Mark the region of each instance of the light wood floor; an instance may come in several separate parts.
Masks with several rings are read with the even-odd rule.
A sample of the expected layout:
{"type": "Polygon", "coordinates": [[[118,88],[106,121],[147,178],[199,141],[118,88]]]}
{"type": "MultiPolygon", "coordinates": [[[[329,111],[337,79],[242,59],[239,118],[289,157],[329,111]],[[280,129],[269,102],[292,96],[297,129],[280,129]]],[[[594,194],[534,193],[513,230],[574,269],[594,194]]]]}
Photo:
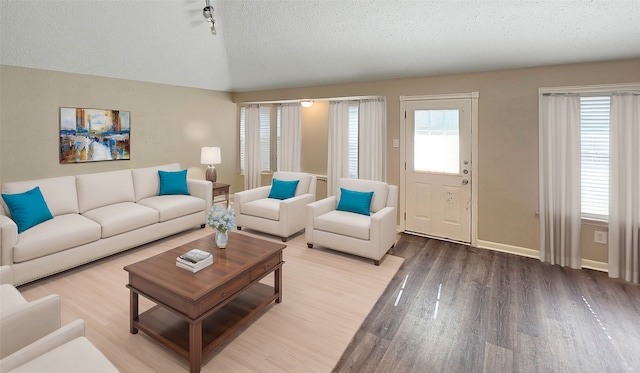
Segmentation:
{"type": "Polygon", "coordinates": [[[404,235],[397,244],[394,254],[406,258],[404,263],[352,341],[333,371],[338,372],[634,372],[640,372],[640,286],[608,278],[606,273],[589,270],[573,270],[543,263],[538,260],[414,236],[404,235]]]}
{"type": "MultiPolygon", "coordinates": [[[[283,282],[283,302],[269,307],[258,319],[218,353],[204,361],[203,372],[327,372],[331,371],[359,327],[404,260],[390,255],[377,267],[371,261],[335,252],[315,248],[307,250],[303,233],[288,241],[284,253],[283,282]]],[[[94,263],[23,286],[18,288],[29,301],[50,294],[59,294],[62,299],[62,324],[80,318],[85,320],[87,338],[111,360],[121,372],[188,372],[188,363],[141,332],[135,335],[129,334],[129,290],[125,287],[128,279],[124,266],[154,255],[213,232],[208,228],[198,229],[104,259],[94,263]]],[[[153,305],[141,296],[141,312],[153,305]]],[[[240,234],[251,234],[267,239],[275,239],[271,236],[243,231],[240,234]]],[[[273,285],[272,275],[262,281],[273,285]]]]}

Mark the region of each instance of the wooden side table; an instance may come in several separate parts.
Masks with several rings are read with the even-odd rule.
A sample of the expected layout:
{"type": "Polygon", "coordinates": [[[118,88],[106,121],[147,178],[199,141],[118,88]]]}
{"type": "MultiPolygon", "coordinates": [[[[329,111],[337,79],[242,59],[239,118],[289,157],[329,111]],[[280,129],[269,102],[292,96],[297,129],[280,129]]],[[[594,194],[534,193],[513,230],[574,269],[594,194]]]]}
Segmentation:
{"type": "Polygon", "coordinates": [[[222,183],[215,182],[212,186],[212,204],[214,203],[215,197],[223,195],[225,196],[226,206],[228,209],[229,205],[230,198],[229,194],[230,186],[231,185],[222,183]]]}

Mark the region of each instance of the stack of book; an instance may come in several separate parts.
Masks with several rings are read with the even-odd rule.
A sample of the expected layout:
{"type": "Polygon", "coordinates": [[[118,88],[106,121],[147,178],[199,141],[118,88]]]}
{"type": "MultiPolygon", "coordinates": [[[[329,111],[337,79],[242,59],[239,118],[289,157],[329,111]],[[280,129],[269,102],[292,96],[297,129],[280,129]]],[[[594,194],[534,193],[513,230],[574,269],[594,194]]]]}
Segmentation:
{"type": "Polygon", "coordinates": [[[208,266],[213,264],[213,257],[211,253],[197,249],[193,249],[188,252],[176,258],[176,265],[181,268],[188,270],[195,273],[208,266]]]}

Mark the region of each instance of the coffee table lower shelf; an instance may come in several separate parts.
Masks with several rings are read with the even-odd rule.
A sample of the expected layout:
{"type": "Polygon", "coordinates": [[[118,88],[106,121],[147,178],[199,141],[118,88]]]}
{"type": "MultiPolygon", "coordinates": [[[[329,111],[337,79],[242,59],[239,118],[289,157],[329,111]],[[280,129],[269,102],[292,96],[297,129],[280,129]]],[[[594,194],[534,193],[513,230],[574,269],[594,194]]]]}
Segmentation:
{"type": "MultiPolygon", "coordinates": [[[[281,295],[274,293],[274,287],[258,282],[242,292],[202,321],[202,358],[206,358],[227,340],[256,317],[270,304],[281,295]]],[[[138,316],[138,319],[133,321],[133,326],[177,353],[189,361],[189,322],[174,312],[160,305],[156,305],[138,316]]]]}

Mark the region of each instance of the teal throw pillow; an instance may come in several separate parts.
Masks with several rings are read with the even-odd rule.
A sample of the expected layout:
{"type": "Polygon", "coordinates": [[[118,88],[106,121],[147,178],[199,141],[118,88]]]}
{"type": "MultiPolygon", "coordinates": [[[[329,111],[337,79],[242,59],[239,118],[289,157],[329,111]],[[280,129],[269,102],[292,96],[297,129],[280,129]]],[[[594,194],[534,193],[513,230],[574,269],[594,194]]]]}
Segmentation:
{"type": "Polygon", "coordinates": [[[282,200],[294,197],[295,193],[299,180],[286,181],[277,179],[273,179],[271,189],[268,198],[278,199],[282,200]]]}
{"type": "Polygon", "coordinates": [[[374,192],[362,192],[356,191],[340,188],[341,194],[339,202],[336,210],[351,212],[365,215],[370,216],[370,208],[371,202],[374,192]]]}
{"type": "Polygon", "coordinates": [[[158,170],[160,183],[159,195],[189,195],[187,184],[187,169],[173,172],[158,170]]]}
{"type": "Polygon", "coordinates": [[[7,205],[11,216],[18,226],[18,233],[21,233],[34,226],[53,218],[51,213],[38,186],[24,193],[12,194],[2,194],[2,197],[7,205]]]}

